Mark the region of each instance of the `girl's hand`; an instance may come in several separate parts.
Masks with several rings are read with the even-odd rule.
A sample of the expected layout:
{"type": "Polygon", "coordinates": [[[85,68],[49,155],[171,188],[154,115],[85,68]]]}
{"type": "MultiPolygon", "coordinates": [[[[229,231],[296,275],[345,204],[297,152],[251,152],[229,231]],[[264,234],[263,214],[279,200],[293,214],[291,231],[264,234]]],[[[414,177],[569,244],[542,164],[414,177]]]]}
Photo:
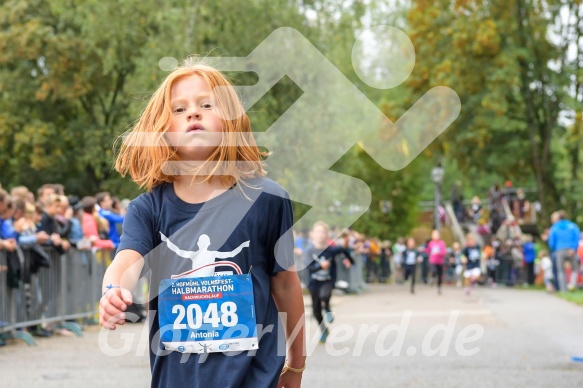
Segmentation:
{"type": "Polygon", "coordinates": [[[351,268],[352,264],[349,259],[345,258],[343,261],[344,266],[347,268],[351,268]]]}
{"type": "Polygon", "coordinates": [[[100,325],[107,329],[115,330],[116,325],[122,325],[125,323],[127,306],[132,304],[132,296],[129,290],[122,288],[111,288],[105,292],[100,301],[99,314],[100,312],[100,325]]]}
{"type": "Polygon", "coordinates": [[[331,263],[331,262],[327,260],[323,260],[320,264],[320,265],[322,269],[326,269],[330,267],[331,263]]]}

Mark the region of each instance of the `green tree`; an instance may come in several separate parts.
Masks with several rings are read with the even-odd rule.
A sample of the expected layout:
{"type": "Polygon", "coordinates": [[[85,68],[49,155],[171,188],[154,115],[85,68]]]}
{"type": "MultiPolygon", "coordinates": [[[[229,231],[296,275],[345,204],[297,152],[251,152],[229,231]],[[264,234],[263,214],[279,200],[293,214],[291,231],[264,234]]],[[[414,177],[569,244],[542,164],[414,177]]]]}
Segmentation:
{"type": "Polygon", "coordinates": [[[458,92],[462,101],[462,114],[441,139],[439,146],[465,170],[478,166],[480,171],[493,171],[502,176],[524,183],[534,180],[544,213],[558,206],[562,198],[558,169],[560,161],[554,145],[564,132],[558,119],[565,99],[563,88],[571,73],[567,68],[557,69],[550,65],[565,55],[565,47],[549,38],[549,29],[562,6],[560,1],[415,0],[409,14],[410,35],[416,48],[417,66],[408,84],[416,95],[435,85],[448,85],[458,92]]]}

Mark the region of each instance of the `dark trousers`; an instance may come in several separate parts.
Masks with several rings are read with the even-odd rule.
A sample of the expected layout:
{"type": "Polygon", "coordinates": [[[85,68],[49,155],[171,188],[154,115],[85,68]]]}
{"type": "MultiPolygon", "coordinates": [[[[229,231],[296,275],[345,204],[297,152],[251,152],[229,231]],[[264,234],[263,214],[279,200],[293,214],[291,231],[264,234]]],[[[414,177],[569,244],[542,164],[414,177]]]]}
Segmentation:
{"type": "Polygon", "coordinates": [[[376,257],[372,256],[367,256],[366,261],[366,282],[373,282],[377,277],[377,266],[376,257]]]}
{"type": "Polygon", "coordinates": [[[552,268],[553,276],[553,285],[555,289],[556,290],[560,290],[558,276],[558,268],[557,263],[556,252],[553,252],[551,255],[552,268]]]}
{"type": "Polygon", "coordinates": [[[527,282],[529,285],[533,285],[535,280],[534,266],[534,262],[530,263],[526,263],[526,270],[527,282]]]}
{"type": "Polygon", "coordinates": [[[440,287],[441,287],[443,278],[443,269],[444,265],[442,264],[432,264],[433,276],[436,277],[437,277],[437,286],[440,287]]]}
{"type": "Polygon", "coordinates": [[[498,277],[497,272],[497,268],[488,268],[487,272],[488,274],[488,279],[492,279],[493,282],[497,282],[499,280],[498,277]]]}
{"type": "Polygon", "coordinates": [[[421,279],[424,284],[427,284],[428,280],[429,270],[429,266],[428,257],[425,255],[424,254],[423,260],[421,264],[421,279]]]}
{"type": "Polygon", "coordinates": [[[389,277],[390,277],[391,273],[390,267],[390,263],[388,258],[384,256],[381,256],[380,261],[380,272],[379,281],[382,282],[386,282],[389,277]]]}
{"type": "Polygon", "coordinates": [[[513,286],[514,284],[513,273],[513,260],[510,258],[506,259],[502,259],[500,265],[500,270],[499,274],[500,278],[500,282],[505,284],[509,286],[513,286]]]}
{"type": "Polygon", "coordinates": [[[404,267],[404,277],[405,283],[409,278],[410,277],[411,279],[411,290],[414,290],[415,283],[416,277],[416,264],[405,264],[404,267]]]}
{"type": "Polygon", "coordinates": [[[315,281],[314,284],[310,285],[310,292],[312,300],[312,304],[313,314],[314,317],[322,328],[324,331],[323,322],[322,305],[324,305],[324,308],[327,312],[330,311],[330,301],[332,293],[333,287],[333,281],[315,281]]]}

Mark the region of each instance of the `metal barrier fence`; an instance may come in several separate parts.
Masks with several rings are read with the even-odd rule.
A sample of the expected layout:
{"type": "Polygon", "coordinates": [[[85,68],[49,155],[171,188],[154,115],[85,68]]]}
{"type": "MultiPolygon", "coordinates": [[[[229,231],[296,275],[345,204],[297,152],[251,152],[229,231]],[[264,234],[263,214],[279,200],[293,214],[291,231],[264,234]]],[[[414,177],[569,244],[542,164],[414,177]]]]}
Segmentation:
{"type": "MultiPolygon", "coordinates": [[[[338,256],[335,258],[336,262],[337,274],[336,283],[337,287],[349,293],[359,293],[364,290],[365,286],[364,273],[364,263],[361,256],[352,254],[352,257],[355,263],[349,268],[347,268],[342,264],[343,256],[338,256]],[[340,287],[340,285],[345,285],[348,287],[340,287]],[[341,284],[343,282],[346,284],[341,284]]],[[[310,274],[308,268],[297,271],[303,288],[307,288],[310,278],[310,274]]],[[[297,264],[296,268],[302,268],[306,265],[304,257],[300,255],[296,255],[295,258],[297,264]]]]}
{"type": "Polygon", "coordinates": [[[92,320],[97,316],[99,300],[101,295],[101,284],[105,271],[111,260],[111,251],[80,251],[73,248],[63,255],[51,248],[44,249],[50,260],[50,267],[40,267],[34,274],[35,262],[35,253],[31,250],[18,247],[18,252],[10,253],[0,250],[0,336],[24,339],[28,344],[33,344],[34,340],[26,331],[18,330],[40,324],[55,323],[57,327],[67,328],[80,336],[82,330],[74,321],[82,319],[92,320]]]}

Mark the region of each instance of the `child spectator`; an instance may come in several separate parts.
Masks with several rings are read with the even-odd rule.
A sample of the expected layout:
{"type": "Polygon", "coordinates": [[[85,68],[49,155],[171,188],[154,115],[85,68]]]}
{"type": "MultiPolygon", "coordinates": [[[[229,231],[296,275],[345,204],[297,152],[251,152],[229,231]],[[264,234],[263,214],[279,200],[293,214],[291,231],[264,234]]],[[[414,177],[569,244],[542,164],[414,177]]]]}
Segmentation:
{"type": "Polygon", "coordinates": [[[540,253],[540,265],[543,272],[545,287],[549,293],[554,293],[555,289],[554,288],[554,279],[552,262],[546,250],[542,250],[540,253]]]}

